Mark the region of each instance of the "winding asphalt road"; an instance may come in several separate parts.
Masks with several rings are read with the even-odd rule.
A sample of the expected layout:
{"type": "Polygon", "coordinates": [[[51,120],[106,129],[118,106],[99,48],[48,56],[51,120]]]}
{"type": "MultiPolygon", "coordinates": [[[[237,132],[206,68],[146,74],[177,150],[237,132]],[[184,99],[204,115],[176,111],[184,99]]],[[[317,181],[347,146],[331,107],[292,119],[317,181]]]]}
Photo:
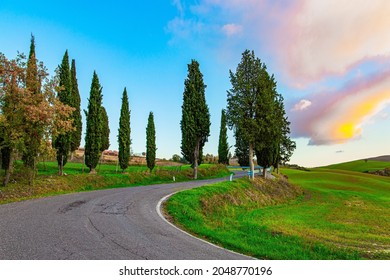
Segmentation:
{"type": "Polygon", "coordinates": [[[127,188],[96,191],[72,194],[13,203],[0,206],[0,259],[43,259],[47,260],[58,259],[168,259],[248,259],[250,258],[211,245],[182,232],[165,221],[159,215],[156,207],[161,199],[167,195],[178,191],[225,180],[227,178],[127,188]]]}

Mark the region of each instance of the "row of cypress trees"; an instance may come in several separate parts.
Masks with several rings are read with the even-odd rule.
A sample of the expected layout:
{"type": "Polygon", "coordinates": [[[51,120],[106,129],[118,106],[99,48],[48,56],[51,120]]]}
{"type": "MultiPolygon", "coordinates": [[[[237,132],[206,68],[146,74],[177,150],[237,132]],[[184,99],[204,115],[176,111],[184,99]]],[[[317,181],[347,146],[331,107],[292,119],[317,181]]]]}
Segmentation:
{"type": "MultiPolygon", "coordinates": [[[[289,123],[285,114],[282,96],[276,92],[276,83],[273,76],[269,75],[264,64],[250,52],[246,49],[235,73],[230,70],[230,77],[232,88],[228,92],[228,104],[227,111],[221,110],[221,123],[218,150],[219,163],[229,164],[229,146],[227,142],[227,125],[233,128],[236,136],[236,153],[242,166],[249,163],[253,175],[253,155],[256,154],[258,163],[265,167],[275,165],[289,158],[296,145],[288,136],[289,132],[289,123]]],[[[187,161],[191,163],[194,170],[194,179],[197,179],[198,166],[201,162],[203,148],[210,134],[210,115],[208,106],[205,99],[205,86],[199,64],[195,59],[188,66],[188,74],[184,84],[181,126],[182,137],[181,146],[182,154],[187,161]]],[[[88,109],[85,113],[87,118],[85,145],[85,164],[90,168],[90,172],[94,173],[102,152],[109,147],[109,135],[108,116],[102,104],[102,88],[94,71],[91,87],[88,109]]],[[[122,170],[127,169],[130,156],[130,112],[126,87],[123,93],[118,135],[119,151],[119,163],[122,170]]],[[[59,73],[61,89],[59,93],[60,100],[65,104],[74,105],[72,95],[73,81],[78,81],[71,74],[74,70],[69,70],[68,55],[66,51],[59,73]]],[[[151,171],[155,165],[156,148],[155,137],[154,116],[150,111],[146,133],[146,158],[148,167],[151,171]]],[[[72,134],[59,135],[55,142],[60,173],[67,158],[71,143],[72,134]]]]}
{"type": "MultiPolygon", "coordinates": [[[[73,59],[69,68],[69,57],[67,49],[61,64],[58,68],[59,88],[57,95],[61,102],[74,108],[74,110],[70,118],[73,122],[73,130],[59,135],[53,140],[53,145],[56,149],[56,155],[59,171],[59,175],[63,175],[63,169],[68,160],[68,156],[73,154],[76,149],[80,146],[82,129],[82,125],[80,107],[81,102],[76,74],[75,60],[73,59]]],[[[109,148],[109,135],[110,131],[109,126],[108,116],[106,111],[102,104],[102,89],[96,72],[94,72],[91,86],[89,102],[87,111],[84,110],[86,117],[85,157],[85,164],[90,168],[90,172],[94,173],[102,152],[109,148]]]]}
{"type": "Polygon", "coordinates": [[[76,75],[76,67],[75,60],[72,58],[71,67],[69,67],[69,58],[68,51],[66,50],[61,64],[58,68],[59,84],[59,90],[57,96],[61,102],[75,109],[70,117],[73,121],[74,130],[61,134],[52,142],[57,151],[56,159],[57,158],[59,171],[59,175],[63,175],[63,168],[67,162],[69,154],[74,152],[79,146],[81,141],[82,125],[80,106],[81,101],[78,87],[78,83],[76,75]]]}
{"type": "MultiPolygon", "coordinates": [[[[90,173],[96,173],[95,169],[99,161],[102,152],[109,148],[109,126],[108,117],[105,109],[102,105],[102,89],[96,72],[94,72],[91,87],[88,108],[85,112],[87,125],[86,129],[85,146],[85,163],[90,169],[90,173]]],[[[130,117],[131,113],[126,86],[122,95],[122,100],[119,123],[118,136],[118,162],[122,171],[126,170],[129,165],[130,156],[131,151],[130,147],[131,143],[131,134],[130,117]]],[[[153,113],[150,112],[148,120],[148,124],[146,130],[146,134],[147,138],[146,143],[147,152],[146,153],[147,165],[151,172],[155,165],[156,150],[154,118],[153,113]]]]}
{"type": "MultiPolygon", "coordinates": [[[[70,118],[73,119],[74,130],[69,132],[58,135],[52,143],[57,152],[57,159],[59,170],[59,174],[63,176],[63,169],[68,159],[68,155],[73,152],[79,147],[81,139],[81,131],[82,127],[80,109],[80,97],[78,89],[76,74],[75,60],[72,60],[72,67],[69,69],[69,60],[68,51],[66,51],[61,64],[58,68],[59,86],[58,97],[61,102],[75,108],[74,112],[70,118]]],[[[85,157],[85,164],[90,169],[90,173],[96,173],[95,169],[100,159],[102,152],[109,148],[109,133],[110,133],[108,116],[106,110],[102,104],[103,95],[102,90],[97,73],[94,70],[90,91],[90,95],[88,101],[88,108],[84,112],[86,116],[85,157]]],[[[118,159],[121,169],[126,170],[129,164],[131,139],[130,136],[131,131],[130,122],[130,110],[127,92],[126,88],[124,88],[122,99],[122,103],[119,123],[118,136],[119,152],[118,159]]],[[[146,134],[147,136],[147,164],[149,169],[153,170],[155,163],[155,155],[156,151],[154,119],[152,111],[150,112],[146,134]]]]}

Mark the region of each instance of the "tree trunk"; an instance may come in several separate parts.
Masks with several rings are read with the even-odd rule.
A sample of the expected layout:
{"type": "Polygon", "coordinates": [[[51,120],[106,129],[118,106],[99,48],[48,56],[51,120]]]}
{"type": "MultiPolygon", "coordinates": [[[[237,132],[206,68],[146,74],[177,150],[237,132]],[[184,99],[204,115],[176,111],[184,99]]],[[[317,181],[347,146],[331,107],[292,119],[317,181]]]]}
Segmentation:
{"type": "Polygon", "coordinates": [[[249,160],[250,168],[251,176],[250,176],[253,181],[254,178],[254,170],[253,155],[254,151],[253,153],[253,147],[252,143],[249,143],[249,160]]]}
{"type": "Polygon", "coordinates": [[[281,173],[280,172],[279,165],[279,163],[276,164],[277,174],[281,173]]]}
{"type": "Polygon", "coordinates": [[[198,166],[199,150],[199,140],[198,140],[195,147],[194,156],[194,179],[196,180],[198,177],[198,166]]]}
{"type": "Polygon", "coordinates": [[[32,162],[32,166],[27,167],[27,173],[29,186],[32,186],[33,185],[36,173],[36,165],[35,158],[33,158],[31,162],[32,162]]]}
{"type": "Polygon", "coordinates": [[[75,153],[75,151],[72,151],[70,154],[70,160],[68,161],[73,161],[75,153]]]}
{"type": "Polygon", "coordinates": [[[97,173],[95,169],[96,168],[90,168],[90,172],[88,173],[92,174],[96,174],[97,173]]]}
{"type": "Polygon", "coordinates": [[[60,164],[58,166],[58,174],[59,176],[63,176],[63,156],[62,156],[60,164]]]}
{"type": "Polygon", "coordinates": [[[6,169],[5,170],[5,174],[3,182],[3,185],[4,187],[8,185],[10,179],[11,173],[12,175],[13,163],[13,152],[11,152],[9,160],[9,163],[6,169]]]}
{"type": "Polygon", "coordinates": [[[263,167],[263,177],[266,178],[266,167],[263,167]]]}

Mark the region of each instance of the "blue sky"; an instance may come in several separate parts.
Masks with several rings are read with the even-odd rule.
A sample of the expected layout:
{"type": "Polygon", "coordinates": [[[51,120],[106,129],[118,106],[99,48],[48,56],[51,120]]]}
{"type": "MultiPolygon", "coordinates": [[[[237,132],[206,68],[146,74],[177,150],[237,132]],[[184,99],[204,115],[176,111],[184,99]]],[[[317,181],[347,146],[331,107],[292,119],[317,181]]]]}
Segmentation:
{"type": "MultiPolygon", "coordinates": [[[[38,60],[42,60],[53,75],[66,49],[76,61],[78,79],[82,102],[82,109],[86,110],[93,70],[97,71],[103,90],[103,103],[109,115],[111,149],[118,149],[116,140],[123,87],[127,87],[131,110],[132,148],[137,154],[145,151],[145,131],[149,112],[154,111],[157,137],[157,156],[169,158],[175,153],[180,154],[180,124],[182,97],[188,64],[193,58],[199,61],[206,86],[206,98],[211,114],[211,135],[203,153],[217,154],[217,148],[221,109],[226,106],[226,91],[230,88],[229,69],[235,70],[244,49],[251,49],[267,65],[270,72],[275,74],[279,90],[285,98],[286,110],[292,123],[293,135],[299,145],[291,161],[308,167],[390,153],[389,104],[390,99],[389,62],[390,39],[388,32],[390,6],[387,1],[372,0],[369,4],[359,0],[351,7],[348,1],[311,1],[299,0],[274,2],[265,0],[131,1],[66,1],[19,1],[1,0],[0,5],[0,24],[2,31],[0,50],[9,58],[15,57],[17,51],[28,53],[30,34],[34,33],[38,60]]],[[[230,133],[229,143],[234,144],[234,139],[230,133]]]]}

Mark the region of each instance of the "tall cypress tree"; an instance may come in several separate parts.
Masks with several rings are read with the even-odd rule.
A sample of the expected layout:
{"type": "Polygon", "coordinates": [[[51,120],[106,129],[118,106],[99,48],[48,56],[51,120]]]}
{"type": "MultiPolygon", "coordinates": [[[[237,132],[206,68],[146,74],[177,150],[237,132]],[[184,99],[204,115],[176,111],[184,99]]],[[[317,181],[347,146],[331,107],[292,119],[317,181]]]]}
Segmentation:
{"type": "MultiPolygon", "coordinates": [[[[59,67],[59,83],[60,89],[58,93],[58,99],[64,104],[68,105],[72,105],[71,102],[72,97],[71,94],[71,75],[69,65],[69,61],[68,52],[67,49],[63,57],[62,63],[59,67]]],[[[63,175],[63,167],[66,165],[70,148],[71,138],[72,132],[66,132],[68,133],[58,135],[54,142],[54,146],[57,151],[57,157],[56,155],[58,165],[59,175],[63,175]]]]}
{"type": "Polygon", "coordinates": [[[225,110],[222,110],[221,115],[221,123],[219,139],[218,152],[218,162],[222,164],[228,165],[229,163],[229,155],[228,157],[229,152],[229,148],[227,140],[228,139],[227,134],[227,127],[226,114],[225,110]]]}
{"type": "MultiPolygon", "coordinates": [[[[24,149],[22,158],[24,165],[32,171],[29,175],[30,184],[34,176],[35,170],[35,164],[39,149],[42,138],[43,132],[36,123],[30,121],[26,119],[26,122],[29,123],[26,130],[26,135],[28,135],[24,142],[24,149]]],[[[38,68],[35,49],[35,39],[33,35],[31,35],[31,39],[29,55],[27,63],[26,76],[26,89],[33,94],[41,94],[41,86],[40,79],[38,73],[38,68]]],[[[38,98],[34,98],[32,106],[39,106],[38,102],[40,99],[38,98]]]]}
{"type": "Polygon", "coordinates": [[[153,112],[150,112],[148,119],[148,122],[146,130],[146,157],[147,165],[151,172],[155,166],[156,152],[156,141],[155,128],[153,112]]]}
{"type": "Polygon", "coordinates": [[[192,60],[190,65],[188,63],[188,74],[184,84],[185,86],[183,96],[181,127],[182,135],[181,148],[182,154],[187,161],[190,162],[194,170],[194,179],[197,179],[198,166],[201,162],[204,145],[207,141],[210,134],[210,116],[209,109],[206,103],[205,96],[205,90],[206,86],[203,81],[203,76],[199,68],[199,64],[196,60],[192,60]]]}
{"type": "Polygon", "coordinates": [[[95,169],[99,161],[101,154],[101,149],[102,119],[101,121],[102,115],[101,111],[102,105],[102,88],[99,82],[98,76],[94,70],[93,77],[90,92],[88,107],[88,111],[85,111],[86,115],[86,125],[85,148],[85,163],[90,169],[90,173],[96,173],[95,169]]]}
{"type": "Polygon", "coordinates": [[[110,145],[109,138],[110,131],[109,126],[109,121],[107,113],[105,108],[102,105],[101,112],[102,129],[101,136],[101,152],[102,152],[108,149],[110,145]]]}
{"type": "Polygon", "coordinates": [[[29,55],[27,63],[26,76],[26,88],[30,91],[35,94],[37,94],[41,92],[41,85],[40,80],[38,74],[38,68],[35,49],[35,37],[31,34],[31,38],[29,55]]]}
{"type": "Polygon", "coordinates": [[[79,94],[78,83],[76,73],[76,66],[75,61],[76,60],[72,59],[71,68],[71,103],[70,105],[76,110],[72,113],[73,125],[75,129],[75,130],[71,132],[71,137],[70,150],[72,153],[79,148],[81,140],[82,132],[82,121],[80,108],[81,104],[80,93],[79,94]]]}
{"type": "Polygon", "coordinates": [[[118,144],[119,150],[118,159],[121,169],[124,170],[128,167],[130,158],[130,150],[131,140],[130,135],[131,131],[130,122],[130,112],[127,91],[125,87],[124,89],[122,98],[122,102],[120,116],[118,134],[118,144]]]}

